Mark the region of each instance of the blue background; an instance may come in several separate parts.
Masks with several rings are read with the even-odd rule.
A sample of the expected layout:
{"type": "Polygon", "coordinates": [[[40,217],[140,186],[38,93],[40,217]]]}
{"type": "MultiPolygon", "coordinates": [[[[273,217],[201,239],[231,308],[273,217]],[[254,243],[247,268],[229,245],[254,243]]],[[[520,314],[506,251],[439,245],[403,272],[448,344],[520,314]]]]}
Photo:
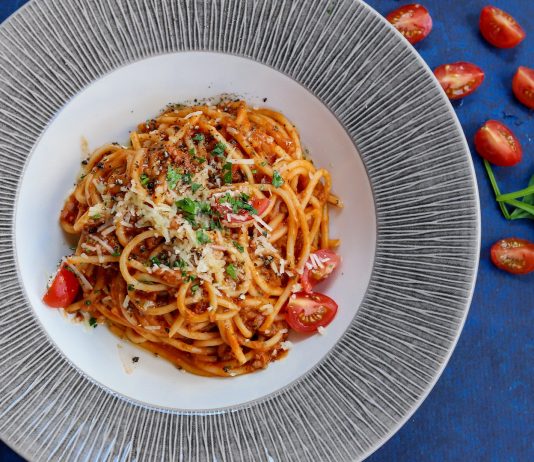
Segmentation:
{"type": "MultiPolygon", "coordinates": [[[[482,220],[482,242],[480,268],[474,298],[464,330],[448,366],[431,394],[407,424],[367,461],[373,462],[456,461],[534,461],[534,274],[521,277],[513,276],[495,269],[489,261],[489,248],[493,242],[503,237],[516,236],[534,240],[534,220],[505,221],[497,207],[480,159],[473,154],[481,200],[482,220]]],[[[481,38],[478,29],[478,13],[489,0],[423,0],[433,18],[434,26],[428,38],[415,46],[432,69],[447,62],[470,61],[482,67],[486,74],[486,80],[476,93],[454,105],[473,153],[473,136],[478,127],[488,118],[500,120],[512,128],[523,146],[524,158],[520,165],[510,168],[496,168],[496,175],[502,191],[507,192],[525,187],[534,171],[534,112],[519,104],[511,93],[511,81],[517,67],[523,65],[534,68],[534,0],[492,0],[493,5],[503,8],[515,17],[527,32],[526,40],[513,50],[500,50],[492,47],[481,38]]],[[[384,15],[404,3],[393,0],[368,0],[369,4],[384,15]]],[[[0,0],[0,21],[24,4],[26,0],[0,0]]],[[[21,461],[21,459],[3,444],[0,448],[0,461],[21,461]]]]}

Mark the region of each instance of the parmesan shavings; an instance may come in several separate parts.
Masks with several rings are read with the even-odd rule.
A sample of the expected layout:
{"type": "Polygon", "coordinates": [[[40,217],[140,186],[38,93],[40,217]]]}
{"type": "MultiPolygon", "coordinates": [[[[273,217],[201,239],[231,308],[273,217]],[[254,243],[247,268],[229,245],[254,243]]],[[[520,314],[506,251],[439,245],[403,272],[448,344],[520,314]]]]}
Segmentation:
{"type": "Polygon", "coordinates": [[[113,248],[106,242],[100,238],[96,236],[92,235],[88,236],[103,247],[102,248],[109,252],[111,254],[115,253],[114,252],[113,248]]]}
{"type": "Polygon", "coordinates": [[[324,336],[325,334],[326,336],[326,330],[323,326],[319,326],[317,329],[317,330],[319,334],[324,336]]]}
{"type": "Polygon", "coordinates": [[[257,222],[263,226],[270,232],[274,229],[273,228],[261,218],[257,215],[252,215],[253,219],[257,222]]]}
{"type": "Polygon", "coordinates": [[[129,296],[127,294],[122,304],[122,307],[126,309],[128,307],[130,300],[129,296]]]}
{"type": "Polygon", "coordinates": [[[185,116],[184,115],[184,119],[188,119],[193,117],[202,115],[204,113],[201,111],[195,111],[190,113],[185,116]]]}
{"type": "Polygon", "coordinates": [[[109,234],[115,230],[116,228],[116,226],[110,226],[101,232],[102,235],[105,236],[109,234]]]}
{"type": "Polygon", "coordinates": [[[93,287],[82,273],[73,265],[69,263],[66,259],[67,258],[63,258],[62,260],[75,274],[78,278],[81,284],[85,290],[90,291],[94,288],[93,287]]]}
{"type": "Polygon", "coordinates": [[[280,345],[282,349],[287,351],[288,350],[292,348],[293,346],[292,342],[287,340],[288,341],[281,342],[280,345]]]}
{"type": "Polygon", "coordinates": [[[254,159],[239,159],[227,158],[226,161],[234,165],[254,165],[255,163],[254,159]]]}
{"type": "Polygon", "coordinates": [[[104,262],[102,253],[101,248],[100,246],[96,246],[96,251],[98,258],[99,263],[103,263],[104,262]]]}

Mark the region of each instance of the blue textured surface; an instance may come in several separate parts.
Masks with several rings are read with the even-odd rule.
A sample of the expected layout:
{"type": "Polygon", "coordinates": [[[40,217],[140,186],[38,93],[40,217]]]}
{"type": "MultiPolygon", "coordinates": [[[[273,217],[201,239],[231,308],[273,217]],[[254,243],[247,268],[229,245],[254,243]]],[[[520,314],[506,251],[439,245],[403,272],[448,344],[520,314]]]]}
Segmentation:
{"type": "MultiPolygon", "coordinates": [[[[481,199],[482,219],[482,246],[478,281],[471,308],[462,336],[448,366],[431,394],[405,426],[387,443],[369,458],[368,462],[461,461],[534,461],[534,275],[515,277],[494,268],[488,258],[490,244],[503,237],[516,236],[534,240],[534,221],[522,220],[508,222],[501,215],[496,205],[480,159],[473,155],[481,199]]],[[[525,158],[518,167],[495,169],[502,192],[506,192],[525,187],[534,171],[534,113],[516,102],[511,91],[511,79],[518,65],[534,68],[534,0],[494,0],[491,4],[501,7],[518,19],[527,32],[527,39],[514,50],[498,50],[485,43],[478,33],[478,14],[488,0],[425,0],[424,4],[432,14],[434,27],[430,37],[415,46],[431,68],[447,62],[469,61],[483,67],[487,79],[477,92],[459,103],[455,103],[455,108],[473,152],[472,139],[477,128],[488,118],[500,120],[512,128],[522,143],[525,158]]],[[[0,0],[0,22],[27,1],[23,0],[0,0]]],[[[393,0],[367,0],[380,13],[385,14],[404,3],[393,0]]],[[[18,462],[23,460],[2,444],[0,448],[0,462],[18,462]]]]}

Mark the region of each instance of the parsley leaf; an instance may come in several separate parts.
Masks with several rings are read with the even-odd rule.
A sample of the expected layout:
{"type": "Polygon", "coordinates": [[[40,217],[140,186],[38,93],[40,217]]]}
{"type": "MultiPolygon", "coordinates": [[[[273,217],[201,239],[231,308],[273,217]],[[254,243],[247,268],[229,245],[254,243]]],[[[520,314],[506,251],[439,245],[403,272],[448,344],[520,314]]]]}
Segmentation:
{"type": "Polygon", "coordinates": [[[191,291],[193,294],[197,292],[199,288],[200,288],[198,284],[196,284],[191,287],[191,291]]]}
{"type": "Polygon", "coordinates": [[[188,184],[190,184],[192,180],[191,174],[189,173],[185,173],[182,175],[182,179],[183,183],[188,184]]]}
{"type": "Polygon", "coordinates": [[[236,280],[237,278],[237,271],[234,265],[233,264],[229,264],[226,268],[226,272],[232,279],[236,280]]]}
{"type": "Polygon", "coordinates": [[[209,227],[210,230],[221,230],[222,228],[222,224],[221,226],[220,220],[216,219],[216,220],[211,219],[213,220],[210,220],[209,227]]]}
{"type": "Polygon", "coordinates": [[[195,193],[202,187],[202,185],[198,183],[192,183],[191,186],[192,192],[195,193]]]}
{"type": "Polygon", "coordinates": [[[179,258],[174,262],[173,267],[177,267],[178,268],[183,269],[187,266],[185,262],[185,261],[180,258],[179,258]]]}
{"type": "Polygon", "coordinates": [[[188,151],[188,153],[192,156],[196,155],[195,154],[195,150],[194,148],[190,148],[188,151]]]}
{"type": "Polygon", "coordinates": [[[199,133],[195,135],[192,139],[195,141],[200,142],[204,141],[204,135],[199,133]]]}
{"type": "Polygon", "coordinates": [[[211,242],[211,241],[208,235],[201,229],[200,229],[196,231],[196,237],[199,244],[205,244],[211,242]]]}
{"type": "Polygon", "coordinates": [[[176,202],[176,206],[187,214],[194,216],[195,215],[199,212],[199,207],[198,202],[193,200],[189,198],[185,198],[181,199],[176,202]]]}
{"type": "Polygon", "coordinates": [[[274,170],[273,173],[272,181],[272,185],[278,188],[284,184],[284,180],[283,179],[278,171],[274,170]]]}
{"type": "Polygon", "coordinates": [[[179,171],[171,166],[169,166],[166,177],[169,189],[175,189],[178,182],[182,177],[182,175],[178,172],[179,171]]]}
{"type": "Polygon", "coordinates": [[[161,263],[161,262],[157,256],[152,256],[154,257],[150,257],[150,259],[149,259],[153,266],[154,265],[160,265],[161,263]]]}
{"type": "Polygon", "coordinates": [[[231,184],[232,182],[232,164],[227,162],[228,163],[223,164],[222,172],[223,174],[223,180],[225,184],[231,184]]]}
{"type": "Polygon", "coordinates": [[[133,284],[128,284],[127,289],[129,291],[133,291],[135,288],[133,284]]]}
{"type": "Polygon", "coordinates": [[[243,193],[240,197],[233,197],[227,194],[221,198],[220,202],[221,204],[226,203],[230,205],[233,213],[237,213],[244,210],[253,214],[257,214],[257,211],[248,201],[251,197],[243,193]]]}
{"type": "Polygon", "coordinates": [[[233,241],[234,248],[235,246],[237,250],[242,253],[244,252],[244,247],[236,241],[233,241]]]}
{"type": "Polygon", "coordinates": [[[95,328],[97,327],[97,320],[93,317],[92,316],[89,320],[89,326],[95,328]]]}
{"type": "Polygon", "coordinates": [[[150,181],[150,179],[147,174],[143,173],[142,173],[139,178],[140,178],[140,182],[142,186],[146,186],[150,181]]]}
{"type": "Polygon", "coordinates": [[[212,155],[216,156],[220,156],[224,155],[225,149],[226,149],[226,145],[224,143],[218,142],[212,151],[212,155]]]}

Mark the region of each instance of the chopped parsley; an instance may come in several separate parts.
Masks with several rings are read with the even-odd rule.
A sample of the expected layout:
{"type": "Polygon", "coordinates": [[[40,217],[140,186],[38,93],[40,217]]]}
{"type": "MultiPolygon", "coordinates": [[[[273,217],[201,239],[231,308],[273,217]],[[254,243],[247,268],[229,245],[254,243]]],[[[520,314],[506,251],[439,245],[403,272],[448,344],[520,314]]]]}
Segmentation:
{"type": "Polygon", "coordinates": [[[150,263],[153,265],[160,265],[161,263],[160,259],[156,256],[150,257],[150,263]]]}
{"type": "Polygon", "coordinates": [[[185,173],[182,175],[182,179],[183,183],[187,184],[191,184],[192,178],[190,173],[185,173]]]}
{"type": "Polygon", "coordinates": [[[184,198],[182,199],[181,199],[176,202],[176,206],[187,214],[194,216],[195,215],[199,212],[200,207],[199,206],[199,202],[191,199],[189,198],[184,198]]]}
{"type": "Polygon", "coordinates": [[[90,218],[93,220],[97,220],[101,218],[101,214],[94,214],[96,215],[92,215],[90,218]]]}
{"type": "Polygon", "coordinates": [[[129,291],[133,291],[135,288],[133,284],[128,284],[127,289],[129,291]]]}
{"type": "Polygon", "coordinates": [[[195,135],[192,139],[195,141],[200,142],[204,141],[204,135],[199,133],[195,135]]]}
{"type": "Polygon", "coordinates": [[[92,316],[89,320],[89,326],[95,328],[97,327],[97,320],[93,317],[92,316]]]}
{"type": "Polygon", "coordinates": [[[232,279],[236,280],[237,278],[237,271],[234,265],[233,264],[229,264],[226,268],[226,272],[232,279]]]}
{"type": "Polygon", "coordinates": [[[266,161],[262,161],[260,164],[260,166],[267,166],[267,162],[266,161]]]}
{"type": "Polygon", "coordinates": [[[231,184],[232,182],[232,164],[227,162],[228,163],[223,164],[222,172],[223,174],[223,180],[225,184],[231,184]]]}
{"type": "Polygon", "coordinates": [[[182,175],[178,172],[178,170],[171,166],[169,166],[166,177],[169,189],[171,189],[171,190],[176,188],[178,182],[182,179],[182,175]]]}
{"type": "Polygon", "coordinates": [[[272,181],[272,185],[278,188],[284,184],[284,180],[283,179],[278,171],[274,170],[273,173],[272,181]]]}
{"type": "Polygon", "coordinates": [[[199,289],[200,288],[198,284],[196,284],[191,287],[191,291],[193,294],[197,292],[199,289]]]}
{"type": "Polygon", "coordinates": [[[258,213],[256,209],[249,203],[250,196],[246,194],[242,193],[239,197],[233,197],[227,194],[220,199],[220,203],[226,203],[230,205],[233,213],[238,213],[241,211],[246,211],[254,215],[258,213]]]}
{"type": "Polygon", "coordinates": [[[244,247],[236,241],[233,241],[233,244],[236,249],[240,252],[243,253],[244,251],[244,247]]]}
{"type": "Polygon", "coordinates": [[[210,204],[207,202],[203,202],[191,199],[186,197],[177,201],[176,205],[178,209],[183,211],[185,219],[193,226],[197,225],[196,224],[196,216],[201,213],[204,214],[208,214],[212,213],[210,204]]]}
{"type": "Polygon", "coordinates": [[[139,178],[140,178],[140,182],[142,186],[146,186],[150,181],[150,179],[147,174],[143,173],[142,173],[139,178]]]}
{"type": "Polygon", "coordinates": [[[114,252],[110,255],[114,257],[119,257],[121,254],[121,252],[119,248],[115,247],[114,250],[114,252]]]}
{"type": "Polygon", "coordinates": [[[191,186],[192,192],[195,193],[202,187],[202,185],[198,183],[192,183],[191,186]]]}
{"type": "Polygon", "coordinates": [[[173,267],[177,267],[178,268],[183,269],[187,266],[185,262],[180,258],[179,258],[173,263],[173,267]]]}
{"type": "Polygon", "coordinates": [[[224,143],[218,142],[212,151],[212,155],[216,156],[220,156],[224,155],[225,149],[226,149],[226,145],[224,143]]]}
{"type": "Polygon", "coordinates": [[[221,230],[222,228],[222,226],[220,220],[216,219],[211,219],[209,225],[209,229],[212,230],[221,230]]]}
{"type": "Polygon", "coordinates": [[[200,229],[196,231],[196,237],[199,244],[205,244],[211,242],[211,241],[208,235],[201,229],[200,229]]]}
{"type": "Polygon", "coordinates": [[[91,300],[86,300],[85,303],[86,306],[92,305],[90,304],[92,303],[91,300]]]}
{"type": "Polygon", "coordinates": [[[190,148],[188,151],[188,153],[192,156],[196,155],[195,154],[195,150],[194,148],[190,148]]]}

